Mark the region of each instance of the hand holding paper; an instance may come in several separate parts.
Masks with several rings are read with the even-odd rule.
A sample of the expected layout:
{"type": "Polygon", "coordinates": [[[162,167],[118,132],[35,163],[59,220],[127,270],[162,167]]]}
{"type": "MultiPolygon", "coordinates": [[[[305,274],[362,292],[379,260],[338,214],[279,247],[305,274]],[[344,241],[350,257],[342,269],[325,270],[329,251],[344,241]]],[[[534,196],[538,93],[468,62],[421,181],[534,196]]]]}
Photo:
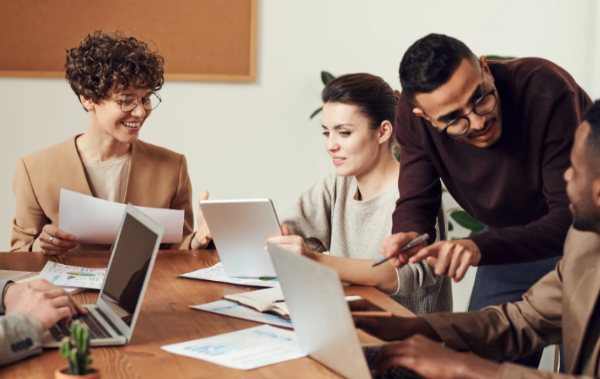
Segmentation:
{"type": "MultiPolygon", "coordinates": [[[[94,244],[111,244],[115,242],[126,205],[96,198],[67,190],[61,188],[59,212],[59,229],[76,236],[78,242],[94,244]]],[[[182,239],[184,218],[184,210],[137,207],[143,212],[164,227],[164,234],[161,243],[181,243],[182,239]]]]}

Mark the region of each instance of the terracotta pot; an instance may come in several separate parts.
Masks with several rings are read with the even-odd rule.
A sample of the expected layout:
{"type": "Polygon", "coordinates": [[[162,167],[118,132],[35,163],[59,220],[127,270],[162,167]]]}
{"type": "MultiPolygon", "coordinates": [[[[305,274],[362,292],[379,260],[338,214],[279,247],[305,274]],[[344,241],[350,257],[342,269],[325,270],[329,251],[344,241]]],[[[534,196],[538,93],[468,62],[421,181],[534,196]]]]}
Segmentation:
{"type": "Polygon", "coordinates": [[[100,379],[101,375],[100,370],[92,368],[90,368],[90,372],[88,374],[84,375],[72,375],[68,374],[69,368],[67,367],[63,367],[65,368],[56,369],[55,374],[55,379],[100,379]]]}

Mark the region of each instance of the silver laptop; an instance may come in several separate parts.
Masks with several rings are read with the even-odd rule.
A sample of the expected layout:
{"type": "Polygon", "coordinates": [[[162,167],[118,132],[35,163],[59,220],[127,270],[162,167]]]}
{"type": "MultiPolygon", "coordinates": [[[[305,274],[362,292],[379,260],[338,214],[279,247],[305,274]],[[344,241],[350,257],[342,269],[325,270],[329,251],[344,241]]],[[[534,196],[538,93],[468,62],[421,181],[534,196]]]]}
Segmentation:
{"type": "MultiPolygon", "coordinates": [[[[113,248],[106,276],[96,304],[83,305],[90,313],[73,317],[87,325],[90,332],[91,346],[100,346],[123,345],[131,340],[135,324],[139,315],[143,299],[162,238],[164,228],[132,205],[128,204],[125,211],[117,238],[113,248]]],[[[44,347],[58,347],[63,336],[70,334],[69,325],[65,325],[59,322],[43,335],[42,339],[44,347]]]]}
{"type": "Polygon", "coordinates": [[[281,228],[273,205],[270,199],[255,199],[251,200],[204,200],[199,203],[226,273],[229,277],[251,277],[276,276],[275,270],[268,254],[265,250],[265,242],[268,238],[281,235],[281,228]]]}
{"type": "MultiPolygon", "coordinates": [[[[299,344],[304,352],[314,359],[345,377],[352,379],[363,379],[372,378],[369,366],[375,368],[380,345],[361,345],[339,277],[335,270],[273,244],[267,243],[274,264],[299,344]]],[[[396,366],[384,374],[380,378],[423,378],[413,372],[396,366]]]]}

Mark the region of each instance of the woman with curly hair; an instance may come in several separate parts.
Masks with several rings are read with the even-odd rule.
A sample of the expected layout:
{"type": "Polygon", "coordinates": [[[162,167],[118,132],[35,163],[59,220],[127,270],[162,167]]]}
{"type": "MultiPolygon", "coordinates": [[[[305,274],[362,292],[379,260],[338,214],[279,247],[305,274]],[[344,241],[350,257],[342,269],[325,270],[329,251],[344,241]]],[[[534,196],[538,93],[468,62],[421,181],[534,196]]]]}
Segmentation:
{"type": "Polygon", "coordinates": [[[12,188],[16,197],[16,215],[12,224],[11,251],[33,251],[56,256],[72,249],[91,250],[108,250],[110,246],[79,243],[77,237],[58,229],[59,197],[62,188],[110,201],[141,206],[184,210],[183,244],[171,247],[178,249],[200,248],[208,244],[208,231],[200,212],[198,222],[201,232],[193,233],[192,191],[185,156],[139,140],[139,133],[146,120],[162,101],[157,92],[162,88],[164,81],[163,57],[149,49],[146,43],[119,34],[97,31],[82,40],[79,46],[67,51],[66,78],[90,118],[86,132],[18,160],[12,188]]]}
{"type": "MultiPolygon", "coordinates": [[[[394,155],[393,123],[398,95],[382,78],[367,73],[342,75],[328,82],[323,91],[322,131],[325,138],[325,149],[336,169],[302,194],[295,205],[282,216],[283,236],[271,237],[269,241],[335,269],[343,282],[376,287],[410,310],[419,315],[452,310],[451,279],[435,275],[433,268],[423,262],[408,265],[398,270],[389,262],[374,268],[370,266],[380,258],[380,247],[392,228],[392,216],[399,194],[397,185],[400,166],[394,155]]],[[[438,215],[437,240],[446,238],[446,218],[442,207],[438,215]]]]}

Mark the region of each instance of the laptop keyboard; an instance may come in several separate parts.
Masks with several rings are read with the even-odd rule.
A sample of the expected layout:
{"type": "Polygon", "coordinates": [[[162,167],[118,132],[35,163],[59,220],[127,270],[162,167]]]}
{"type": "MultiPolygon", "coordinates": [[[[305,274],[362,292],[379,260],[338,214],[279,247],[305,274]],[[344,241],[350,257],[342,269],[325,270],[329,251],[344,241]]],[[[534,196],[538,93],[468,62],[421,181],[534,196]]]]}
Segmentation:
{"type": "MultiPolygon", "coordinates": [[[[399,366],[396,366],[391,368],[381,375],[373,376],[374,379],[425,379],[413,371],[407,369],[399,366]]],[[[369,369],[373,372],[377,366],[377,361],[379,354],[380,347],[373,347],[363,346],[363,351],[368,364],[369,369]]]]}
{"type": "MultiPolygon", "coordinates": [[[[97,319],[93,313],[89,312],[88,314],[80,314],[73,317],[72,321],[78,320],[87,326],[89,331],[90,338],[93,339],[109,338],[112,336],[108,331],[97,319]]],[[[59,322],[49,329],[51,334],[56,341],[61,341],[65,337],[70,336],[70,324],[65,325],[61,322],[59,322]]]]}

